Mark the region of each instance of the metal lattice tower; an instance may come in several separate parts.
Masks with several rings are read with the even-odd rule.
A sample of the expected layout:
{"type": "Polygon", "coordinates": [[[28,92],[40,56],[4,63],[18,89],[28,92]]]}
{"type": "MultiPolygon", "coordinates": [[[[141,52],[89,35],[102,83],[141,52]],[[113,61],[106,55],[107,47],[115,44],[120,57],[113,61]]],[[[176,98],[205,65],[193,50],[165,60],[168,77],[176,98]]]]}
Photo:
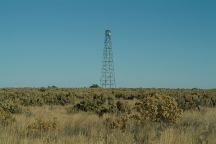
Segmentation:
{"type": "Polygon", "coordinates": [[[102,73],[100,81],[101,86],[104,88],[114,88],[116,87],[115,78],[114,67],[113,54],[112,49],[111,34],[111,30],[106,30],[105,33],[105,38],[104,45],[103,56],[102,73]]]}

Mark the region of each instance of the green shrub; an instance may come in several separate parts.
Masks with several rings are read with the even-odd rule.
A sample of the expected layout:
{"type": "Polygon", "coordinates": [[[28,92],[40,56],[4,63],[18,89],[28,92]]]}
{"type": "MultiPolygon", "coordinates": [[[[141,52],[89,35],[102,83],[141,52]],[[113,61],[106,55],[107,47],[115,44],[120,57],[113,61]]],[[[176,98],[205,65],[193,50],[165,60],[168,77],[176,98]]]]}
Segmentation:
{"type": "Polygon", "coordinates": [[[114,102],[114,99],[111,97],[106,97],[102,95],[93,95],[95,96],[86,98],[77,104],[73,106],[72,111],[80,111],[89,112],[93,112],[97,113],[100,117],[101,116],[105,113],[112,113],[116,111],[117,110],[116,106],[114,102]]]}
{"type": "Polygon", "coordinates": [[[89,87],[90,88],[100,88],[100,86],[98,84],[94,84],[89,87]]]}

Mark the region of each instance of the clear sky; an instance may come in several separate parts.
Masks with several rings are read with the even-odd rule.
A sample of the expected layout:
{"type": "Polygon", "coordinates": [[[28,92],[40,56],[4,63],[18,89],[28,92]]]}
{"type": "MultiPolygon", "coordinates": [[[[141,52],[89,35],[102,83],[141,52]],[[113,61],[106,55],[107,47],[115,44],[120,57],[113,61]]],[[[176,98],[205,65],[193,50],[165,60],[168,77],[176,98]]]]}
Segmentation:
{"type": "Polygon", "coordinates": [[[35,87],[53,85],[64,87],[81,87],[88,86],[94,83],[99,83],[101,71],[103,46],[104,40],[104,30],[109,26],[112,31],[112,39],[115,65],[116,81],[118,87],[152,87],[191,88],[195,87],[202,88],[216,88],[216,0],[0,0],[0,87],[35,87]]]}

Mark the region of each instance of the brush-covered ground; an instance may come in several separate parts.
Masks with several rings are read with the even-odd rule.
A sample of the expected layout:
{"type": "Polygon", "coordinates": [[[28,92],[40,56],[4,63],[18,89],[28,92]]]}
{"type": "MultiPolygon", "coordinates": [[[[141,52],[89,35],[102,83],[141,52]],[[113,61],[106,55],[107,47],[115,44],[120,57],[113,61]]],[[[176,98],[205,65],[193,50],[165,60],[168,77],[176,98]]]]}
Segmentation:
{"type": "Polygon", "coordinates": [[[97,89],[64,89],[51,87],[49,88],[21,88],[23,89],[8,88],[0,89],[0,144],[62,144],[154,144],[216,144],[216,90],[188,89],[97,89]]]}

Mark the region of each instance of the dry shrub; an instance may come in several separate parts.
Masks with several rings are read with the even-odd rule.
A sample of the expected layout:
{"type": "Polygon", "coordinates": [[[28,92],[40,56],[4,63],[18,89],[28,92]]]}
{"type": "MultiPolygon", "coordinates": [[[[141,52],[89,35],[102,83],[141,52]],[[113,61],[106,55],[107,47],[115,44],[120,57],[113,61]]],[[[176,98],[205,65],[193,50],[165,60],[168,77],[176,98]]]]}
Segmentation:
{"type": "Polygon", "coordinates": [[[198,110],[202,107],[216,107],[216,89],[202,90],[204,89],[156,89],[152,88],[148,89],[144,89],[140,88],[132,89],[129,88],[125,89],[120,88],[116,89],[105,89],[97,88],[93,89],[89,88],[90,89],[82,88],[63,88],[50,87],[46,88],[6,88],[0,89],[0,101],[4,103],[8,101],[14,101],[23,106],[31,106],[54,105],[62,105],[73,104],[79,102],[79,100],[82,100],[87,97],[92,97],[95,95],[99,95],[110,96],[115,98],[119,100],[132,100],[137,99],[141,100],[145,97],[154,96],[157,92],[157,94],[169,96],[175,98],[180,107],[185,110],[193,109],[194,110],[198,110]]]}
{"type": "Polygon", "coordinates": [[[53,131],[57,130],[57,121],[55,117],[53,120],[47,120],[49,121],[43,120],[39,118],[40,119],[37,119],[32,123],[27,126],[27,129],[30,130],[34,130],[49,131],[53,131]]]}
{"type": "Polygon", "coordinates": [[[141,123],[146,121],[157,122],[161,122],[165,124],[169,124],[176,123],[182,118],[183,114],[183,110],[179,108],[178,107],[176,101],[172,98],[167,96],[163,96],[155,95],[156,96],[152,96],[146,97],[140,101],[136,103],[133,109],[133,110],[128,111],[121,115],[120,117],[116,118],[106,118],[105,123],[108,127],[113,128],[119,128],[124,129],[127,125],[128,121],[133,120],[141,122],[141,123]]]}
{"type": "Polygon", "coordinates": [[[166,96],[154,95],[156,96],[146,97],[139,102],[138,103],[137,102],[135,107],[138,114],[138,118],[139,116],[141,120],[148,120],[156,122],[175,123],[179,121],[182,117],[183,113],[182,109],[178,108],[178,106],[174,98],[173,98],[166,96]]]}
{"type": "Polygon", "coordinates": [[[27,133],[26,133],[29,138],[38,139],[44,140],[42,141],[45,143],[55,143],[58,139],[57,135],[58,136],[60,128],[59,130],[57,127],[57,119],[55,118],[52,120],[43,120],[39,118],[40,119],[37,119],[32,123],[28,125],[27,126],[27,133]]]}
{"type": "Polygon", "coordinates": [[[117,101],[116,104],[118,111],[124,113],[130,111],[130,106],[127,101],[117,101]]]}
{"type": "Polygon", "coordinates": [[[12,117],[11,113],[10,113],[6,111],[0,107],[0,126],[6,126],[14,122],[16,120],[12,117]]]}
{"type": "Polygon", "coordinates": [[[16,113],[21,113],[22,111],[22,110],[21,106],[16,103],[12,101],[11,101],[7,100],[9,101],[0,102],[0,107],[3,109],[5,109],[3,110],[13,114],[16,113]]]}
{"type": "Polygon", "coordinates": [[[106,117],[104,121],[105,126],[111,129],[120,128],[124,127],[123,126],[123,124],[122,119],[121,119],[114,117],[106,117]]]}

